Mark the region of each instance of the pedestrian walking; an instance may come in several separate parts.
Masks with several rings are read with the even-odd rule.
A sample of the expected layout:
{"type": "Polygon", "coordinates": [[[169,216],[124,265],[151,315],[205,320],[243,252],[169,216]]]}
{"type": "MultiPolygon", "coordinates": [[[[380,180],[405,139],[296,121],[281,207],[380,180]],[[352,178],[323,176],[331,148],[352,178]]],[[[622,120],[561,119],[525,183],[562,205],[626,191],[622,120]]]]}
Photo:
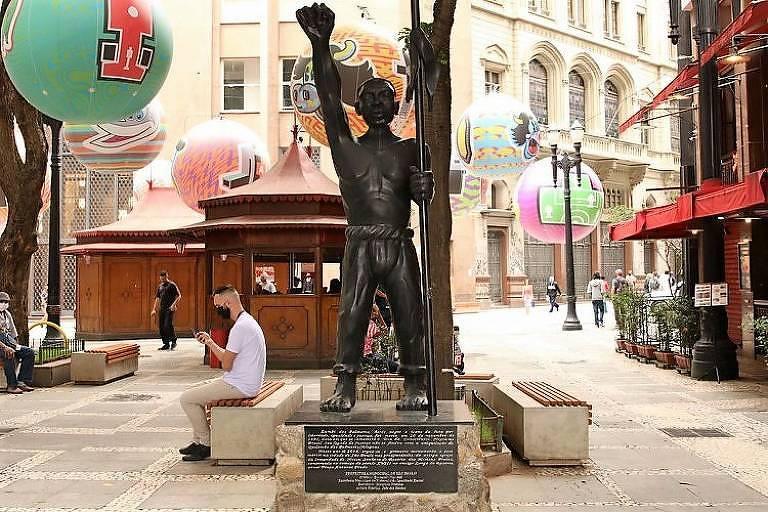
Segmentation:
{"type": "Polygon", "coordinates": [[[629,270],[627,274],[626,279],[627,284],[630,288],[634,290],[636,287],[637,283],[637,279],[635,275],[634,276],[633,271],[629,270]]]}
{"type": "Polygon", "coordinates": [[[605,282],[597,271],[587,285],[587,295],[591,297],[593,308],[595,325],[599,328],[604,326],[605,304],[605,282]]]}
{"type": "Polygon", "coordinates": [[[549,299],[550,303],[550,314],[554,310],[559,310],[559,305],[556,298],[562,294],[561,290],[558,284],[553,276],[550,276],[548,281],[547,288],[547,295],[549,299]]]}
{"type": "Polygon", "coordinates": [[[167,271],[164,270],[159,273],[160,281],[156,294],[151,315],[153,317],[158,316],[159,335],[162,341],[162,345],[158,350],[172,350],[176,348],[177,340],[173,323],[174,314],[177,309],[181,297],[181,293],[176,283],[169,279],[167,271]]]}
{"type": "Polygon", "coordinates": [[[623,269],[617,269],[615,272],[615,276],[611,284],[611,290],[614,295],[622,291],[627,285],[627,280],[624,275],[623,269]]]}
{"type": "Polygon", "coordinates": [[[9,310],[10,304],[10,297],[8,293],[0,290],[0,359],[2,359],[7,384],[6,393],[13,394],[19,394],[35,390],[31,386],[33,378],[35,355],[33,350],[17,343],[18,335],[13,318],[9,310]],[[20,372],[16,374],[17,359],[20,363],[20,372]]]}

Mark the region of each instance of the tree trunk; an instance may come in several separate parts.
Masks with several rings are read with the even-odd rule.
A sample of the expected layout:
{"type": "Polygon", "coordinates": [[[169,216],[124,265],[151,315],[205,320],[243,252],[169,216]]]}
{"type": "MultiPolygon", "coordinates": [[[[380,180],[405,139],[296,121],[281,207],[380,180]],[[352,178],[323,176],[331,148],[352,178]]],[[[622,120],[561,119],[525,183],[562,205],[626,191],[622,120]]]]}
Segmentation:
{"type": "MultiPolygon", "coordinates": [[[[8,205],[8,218],[6,227],[0,239],[0,290],[6,291],[11,297],[11,309],[19,334],[19,341],[28,342],[27,322],[28,314],[28,290],[31,260],[37,248],[37,226],[39,213],[42,205],[41,193],[47,165],[48,145],[40,113],[18,94],[7,74],[4,64],[0,59],[0,187],[6,196],[8,205]],[[17,149],[14,132],[14,124],[18,125],[26,150],[26,155],[20,155],[17,149]]],[[[10,0],[1,0],[0,20],[5,13],[10,0]]]]}
{"type": "Polygon", "coordinates": [[[436,370],[438,374],[438,399],[452,399],[454,394],[452,374],[443,375],[440,369],[451,369],[453,365],[453,313],[451,291],[451,261],[450,240],[452,229],[452,218],[449,196],[449,178],[452,142],[451,111],[450,42],[457,0],[436,0],[434,4],[434,18],[431,39],[440,67],[440,77],[435,94],[432,112],[426,111],[425,135],[430,148],[435,182],[435,195],[430,208],[430,227],[431,277],[436,358],[436,370]]]}

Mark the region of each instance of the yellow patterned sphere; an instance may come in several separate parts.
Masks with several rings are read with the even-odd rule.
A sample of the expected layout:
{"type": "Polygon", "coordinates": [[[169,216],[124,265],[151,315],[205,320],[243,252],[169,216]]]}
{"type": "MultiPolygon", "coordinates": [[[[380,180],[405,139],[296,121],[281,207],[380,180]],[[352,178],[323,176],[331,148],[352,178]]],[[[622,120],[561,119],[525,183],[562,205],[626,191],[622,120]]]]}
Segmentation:
{"type": "MultiPolygon", "coordinates": [[[[335,60],[341,81],[341,97],[352,134],[359,137],[369,129],[362,117],[356,113],[354,107],[359,86],[371,78],[382,78],[391,82],[396,92],[396,100],[400,102],[399,109],[390,125],[393,132],[398,136],[414,132],[408,126],[414,124],[413,102],[404,102],[407,83],[407,69],[405,57],[397,41],[373,27],[374,26],[338,26],[331,35],[330,47],[335,60]]],[[[301,124],[311,137],[322,144],[327,146],[327,139],[317,90],[314,81],[311,47],[308,46],[297,60],[292,72],[291,83],[291,96],[294,109],[301,124]]]]}

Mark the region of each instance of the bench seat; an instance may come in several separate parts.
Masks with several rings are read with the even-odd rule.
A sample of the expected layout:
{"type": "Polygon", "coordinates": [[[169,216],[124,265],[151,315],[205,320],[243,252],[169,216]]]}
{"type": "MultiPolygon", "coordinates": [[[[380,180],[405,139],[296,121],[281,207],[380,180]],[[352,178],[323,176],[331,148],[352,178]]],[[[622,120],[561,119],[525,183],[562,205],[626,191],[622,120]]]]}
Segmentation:
{"type": "Polygon", "coordinates": [[[240,399],[227,399],[211,401],[206,406],[211,428],[211,457],[220,465],[272,465],[276,455],[275,430],[303,404],[303,386],[293,385],[278,381],[269,381],[265,383],[257,396],[240,399]]]}
{"type": "Polygon", "coordinates": [[[101,385],[128,376],[133,375],[138,368],[138,360],[140,353],[140,345],[131,343],[120,343],[91,349],[84,352],[71,354],[71,377],[75,384],[92,384],[101,385]]]}
{"type": "Polygon", "coordinates": [[[516,452],[532,466],[559,465],[581,465],[588,461],[589,455],[589,426],[591,419],[591,406],[585,402],[574,397],[546,383],[540,382],[516,382],[509,385],[494,385],[491,407],[504,417],[504,435],[516,452]]]}

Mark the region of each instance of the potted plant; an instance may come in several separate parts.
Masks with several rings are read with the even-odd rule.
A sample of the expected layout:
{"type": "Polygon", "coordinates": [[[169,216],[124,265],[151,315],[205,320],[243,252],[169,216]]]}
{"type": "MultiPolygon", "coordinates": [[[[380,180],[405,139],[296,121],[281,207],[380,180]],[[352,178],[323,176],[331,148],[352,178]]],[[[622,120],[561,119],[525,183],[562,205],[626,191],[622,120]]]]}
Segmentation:
{"type": "Polygon", "coordinates": [[[628,306],[629,295],[623,292],[614,295],[611,300],[614,308],[618,334],[616,341],[617,347],[617,351],[622,352],[628,352],[627,343],[629,341],[626,332],[626,313],[628,306]]]}
{"type": "MultiPolygon", "coordinates": [[[[651,313],[656,327],[658,339],[658,346],[654,355],[658,367],[666,369],[671,369],[675,368],[675,354],[672,350],[674,335],[672,325],[674,319],[673,308],[668,300],[656,301],[651,307],[651,313]]],[[[676,297],[671,300],[676,300],[676,297]]]]}
{"type": "Polygon", "coordinates": [[[642,319],[643,297],[630,288],[626,288],[616,295],[621,297],[623,302],[624,324],[625,333],[627,338],[625,345],[629,354],[637,356],[640,355],[642,324],[642,319]]]}
{"type": "Polygon", "coordinates": [[[689,374],[691,367],[692,351],[696,340],[700,337],[699,320],[698,311],[696,310],[692,299],[688,297],[677,297],[671,301],[672,315],[672,326],[677,333],[678,337],[680,352],[675,357],[675,361],[679,372],[685,374],[689,374]]]}

